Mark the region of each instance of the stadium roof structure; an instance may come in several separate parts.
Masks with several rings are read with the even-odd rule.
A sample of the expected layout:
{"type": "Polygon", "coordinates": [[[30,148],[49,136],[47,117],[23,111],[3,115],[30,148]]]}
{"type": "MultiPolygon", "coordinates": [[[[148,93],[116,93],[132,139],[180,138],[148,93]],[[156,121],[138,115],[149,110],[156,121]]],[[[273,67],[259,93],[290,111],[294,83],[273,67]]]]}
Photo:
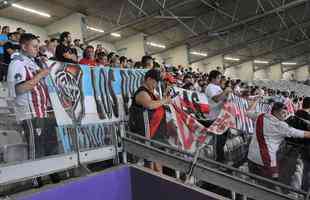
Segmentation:
{"type": "Polygon", "coordinates": [[[148,52],[152,54],[158,54],[185,44],[190,51],[201,52],[205,54],[190,54],[190,64],[221,55],[240,58],[240,60],[228,63],[227,67],[232,67],[247,62],[257,60],[265,60],[269,63],[280,63],[291,58],[297,58],[308,63],[309,36],[310,18],[310,0],[304,0],[178,0],[89,0],[85,1],[77,0],[11,0],[10,3],[19,3],[26,6],[48,11],[51,17],[47,19],[15,11],[9,4],[1,3],[0,16],[8,17],[20,20],[40,26],[46,26],[64,17],[76,12],[84,14],[88,25],[94,27],[102,27],[106,32],[94,34],[91,30],[86,33],[86,41],[102,40],[113,43],[121,39],[110,35],[113,33],[120,33],[123,39],[139,33],[144,33],[146,41],[157,41],[162,44],[167,48],[162,49],[149,47],[148,52]]]}

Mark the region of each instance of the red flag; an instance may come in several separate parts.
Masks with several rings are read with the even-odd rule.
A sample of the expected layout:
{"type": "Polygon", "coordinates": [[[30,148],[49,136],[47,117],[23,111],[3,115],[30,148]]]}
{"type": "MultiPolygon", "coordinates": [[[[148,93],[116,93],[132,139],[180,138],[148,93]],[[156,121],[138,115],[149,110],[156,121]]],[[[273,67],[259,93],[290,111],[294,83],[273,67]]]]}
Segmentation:
{"type": "Polygon", "coordinates": [[[159,126],[160,126],[160,124],[164,118],[165,114],[165,111],[163,107],[162,106],[158,108],[157,108],[152,115],[150,121],[150,138],[153,138],[155,135],[159,126]]]}

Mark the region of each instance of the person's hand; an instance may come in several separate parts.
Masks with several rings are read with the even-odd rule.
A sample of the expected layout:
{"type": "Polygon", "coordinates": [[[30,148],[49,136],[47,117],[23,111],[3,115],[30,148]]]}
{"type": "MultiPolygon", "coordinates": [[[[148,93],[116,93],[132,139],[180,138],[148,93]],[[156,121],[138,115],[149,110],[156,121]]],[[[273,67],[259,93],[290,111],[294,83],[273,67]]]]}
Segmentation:
{"type": "Polygon", "coordinates": [[[170,96],[168,96],[163,99],[164,101],[163,100],[164,104],[171,104],[172,102],[172,100],[170,96]]]}
{"type": "Polygon", "coordinates": [[[45,68],[41,70],[38,75],[40,79],[45,77],[49,74],[50,70],[50,68],[45,68]]]}
{"type": "Polygon", "coordinates": [[[39,73],[35,75],[34,79],[32,79],[33,83],[32,84],[36,85],[40,80],[48,75],[50,71],[50,68],[43,68],[45,69],[41,69],[39,73]]]}
{"type": "Polygon", "coordinates": [[[167,85],[167,87],[165,89],[164,96],[169,96],[170,91],[172,87],[171,85],[167,85]]]}
{"type": "Polygon", "coordinates": [[[39,72],[39,73],[42,78],[47,76],[50,72],[50,68],[45,68],[43,69],[39,72]]]}
{"type": "Polygon", "coordinates": [[[43,63],[46,64],[48,62],[48,58],[45,56],[41,56],[40,58],[43,63]]]}

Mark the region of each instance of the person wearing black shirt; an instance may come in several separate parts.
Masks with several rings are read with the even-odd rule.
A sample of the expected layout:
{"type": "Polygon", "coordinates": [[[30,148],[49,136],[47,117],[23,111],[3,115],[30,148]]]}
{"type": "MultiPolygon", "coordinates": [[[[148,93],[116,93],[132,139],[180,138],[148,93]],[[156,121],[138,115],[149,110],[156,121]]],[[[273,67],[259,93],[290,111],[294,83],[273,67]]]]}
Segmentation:
{"type": "MultiPolygon", "coordinates": [[[[308,139],[287,138],[282,152],[280,152],[283,156],[280,162],[280,166],[284,166],[282,173],[280,168],[280,177],[282,177],[282,182],[291,186],[297,189],[302,189],[306,191],[310,188],[310,140],[308,139]]],[[[302,108],[296,112],[294,116],[289,117],[286,121],[289,125],[293,127],[301,130],[310,131],[310,97],[305,97],[303,101],[302,108]]]]}
{"type": "MultiPolygon", "coordinates": [[[[149,124],[144,120],[146,120],[145,116],[152,116],[155,110],[167,104],[171,103],[171,97],[167,96],[160,100],[155,94],[155,89],[158,85],[161,80],[161,72],[156,69],[152,69],[145,73],[143,85],[134,93],[132,100],[132,104],[129,110],[129,128],[131,132],[138,134],[144,137],[162,142],[166,141],[166,137],[163,133],[165,128],[162,126],[159,127],[155,134],[151,136],[149,129],[149,124]]],[[[148,166],[148,165],[153,169],[158,172],[162,172],[161,166],[156,163],[152,163],[146,162],[145,165],[148,166]]]]}
{"type": "Polygon", "coordinates": [[[69,32],[63,32],[60,36],[60,43],[56,48],[56,59],[59,61],[69,63],[77,63],[77,56],[74,52],[74,51],[70,46],[71,40],[71,36],[69,32]]]}

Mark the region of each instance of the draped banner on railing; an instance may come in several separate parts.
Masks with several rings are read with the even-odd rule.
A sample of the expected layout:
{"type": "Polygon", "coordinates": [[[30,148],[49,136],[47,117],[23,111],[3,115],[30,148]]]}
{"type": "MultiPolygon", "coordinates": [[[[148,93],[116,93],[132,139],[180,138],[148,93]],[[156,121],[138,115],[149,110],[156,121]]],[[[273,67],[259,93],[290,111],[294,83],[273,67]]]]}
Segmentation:
{"type": "MultiPolygon", "coordinates": [[[[74,130],[78,136],[78,140],[81,148],[93,148],[102,145],[109,145],[106,139],[111,132],[117,132],[116,130],[111,131],[109,125],[113,123],[115,127],[119,127],[119,122],[126,119],[131,101],[131,97],[141,84],[144,76],[145,70],[114,69],[106,67],[104,68],[96,68],[92,69],[84,65],[68,64],[57,62],[51,70],[50,77],[47,82],[51,101],[59,129],[58,130],[66,152],[72,149],[72,131],[74,130]]],[[[55,61],[49,61],[49,66],[55,61]]]]}
{"type": "Polygon", "coordinates": [[[54,109],[58,125],[92,124],[119,121],[124,120],[129,108],[131,98],[136,89],[141,85],[145,71],[146,70],[134,70],[113,68],[94,68],[92,69],[87,66],[72,64],[57,63],[51,70],[51,77],[48,82],[51,101],[54,109]]]}
{"type": "MultiPolygon", "coordinates": [[[[51,102],[59,128],[58,131],[64,146],[65,151],[72,149],[73,141],[72,137],[73,130],[78,136],[79,144],[81,148],[92,148],[104,145],[110,145],[110,136],[108,134],[119,132],[120,122],[128,120],[129,109],[132,96],[141,84],[146,70],[132,69],[124,69],[104,67],[90,68],[86,65],[68,64],[57,62],[52,68],[48,81],[48,86],[51,102]]],[[[166,128],[174,137],[168,136],[169,140],[174,139],[168,143],[180,146],[184,150],[194,151],[196,148],[196,144],[205,142],[207,137],[205,133],[210,131],[216,134],[221,134],[228,128],[236,128],[248,132],[253,132],[253,122],[245,116],[248,105],[247,100],[233,96],[214,125],[208,129],[198,122],[205,119],[209,111],[208,100],[205,94],[174,87],[171,91],[176,96],[173,100],[173,104],[164,108],[166,128]],[[235,117],[235,124],[231,116],[235,117]]],[[[158,126],[158,117],[162,117],[162,112],[153,112],[157,114],[155,120],[150,117],[151,129],[154,135],[158,126]]],[[[257,108],[264,110],[265,107],[262,106],[257,108]]],[[[55,61],[49,61],[50,66],[55,61]]]]}

